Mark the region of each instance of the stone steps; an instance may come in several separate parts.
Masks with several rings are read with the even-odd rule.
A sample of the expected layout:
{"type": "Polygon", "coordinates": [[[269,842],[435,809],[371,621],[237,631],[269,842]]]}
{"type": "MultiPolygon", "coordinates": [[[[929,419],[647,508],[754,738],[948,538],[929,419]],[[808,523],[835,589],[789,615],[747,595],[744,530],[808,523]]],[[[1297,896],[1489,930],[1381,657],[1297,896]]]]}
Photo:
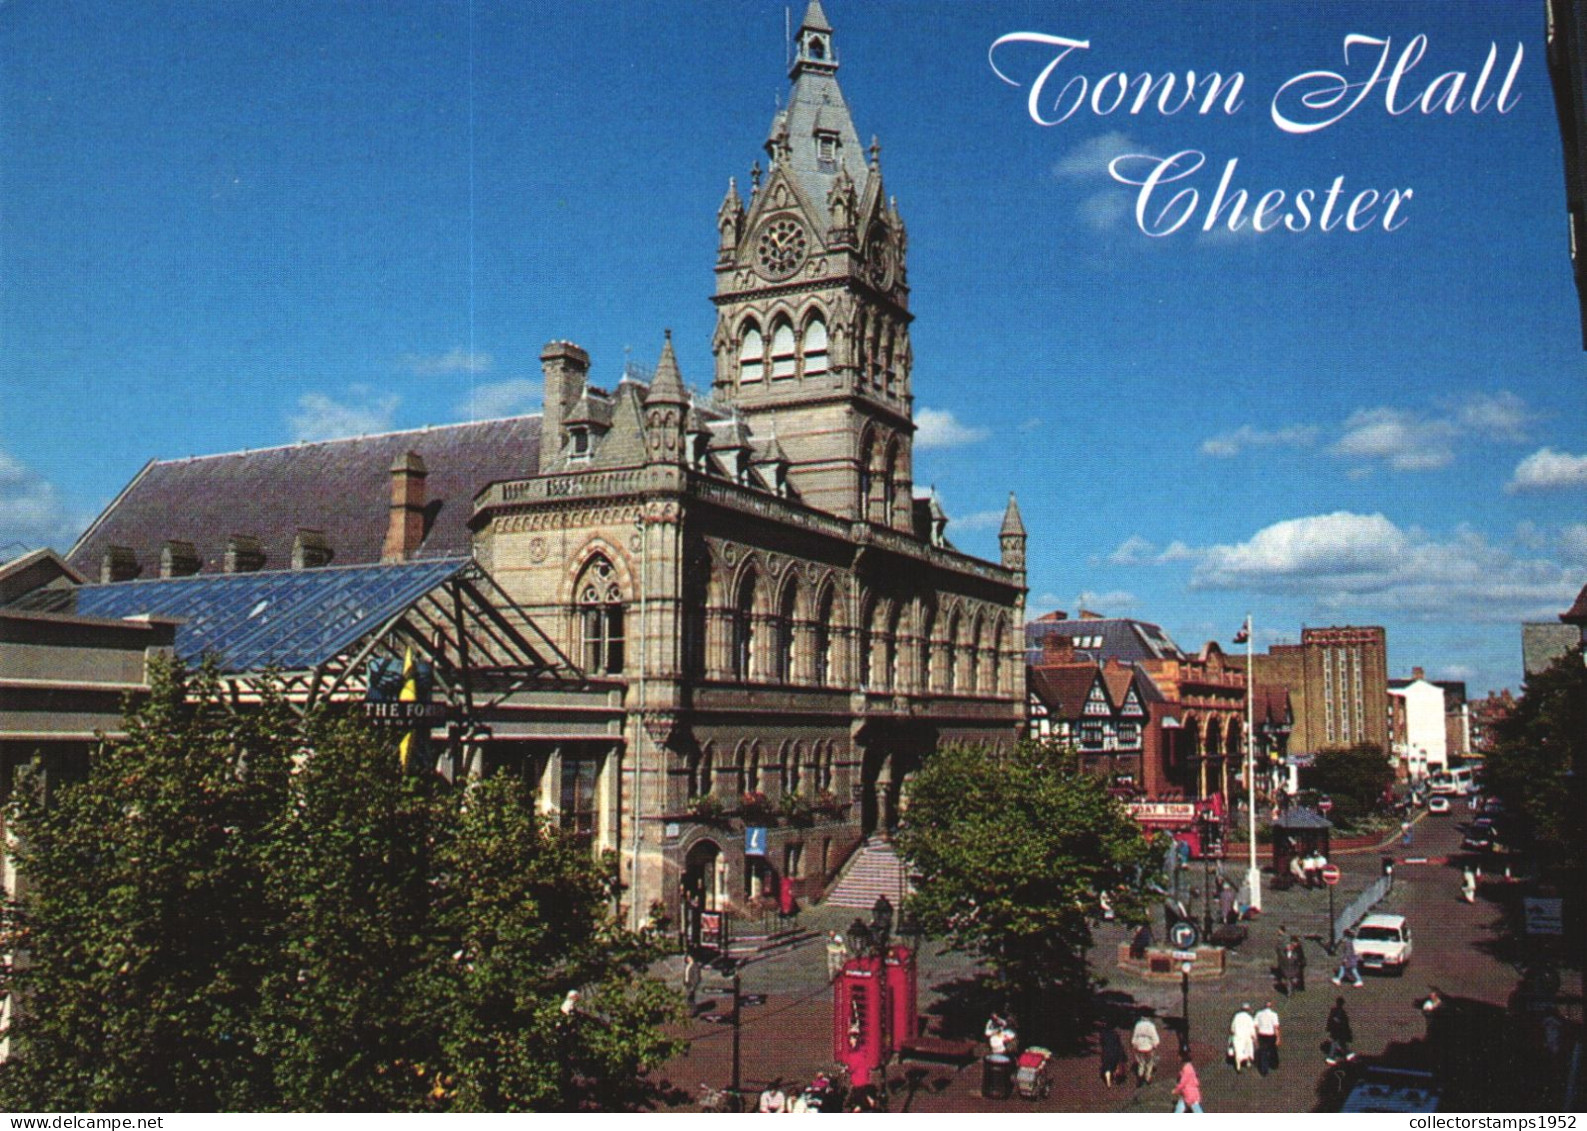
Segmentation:
{"type": "Polygon", "coordinates": [[[850,858],[835,884],[829,889],[823,904],[829,906],[870,910],[879,896],[885,895],[896,907],[911,889],[908,884],[905,864],[888,841],[880,837],[872,837],[863,843],[850,858]]]}

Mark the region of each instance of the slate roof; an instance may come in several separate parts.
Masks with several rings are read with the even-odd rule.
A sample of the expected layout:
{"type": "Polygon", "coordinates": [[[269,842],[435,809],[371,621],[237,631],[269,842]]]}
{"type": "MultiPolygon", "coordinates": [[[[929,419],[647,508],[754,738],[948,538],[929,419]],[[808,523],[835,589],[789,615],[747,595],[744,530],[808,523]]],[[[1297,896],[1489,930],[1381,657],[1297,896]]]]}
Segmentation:
{"type": "Polygon", "coordinates": [[[1130,619],[1084,619],[1058,620],[1040,619],[1026,624],[1028,663],[1040,664],[1043,641],[1050,637],[1088,638],[1101,637],[1100,644],[1080,648],[1087,658],[1101,661],[1117,659],[1125,663],[1134,663],[1151,659],[1188,659],[1186,655],[1158,625],[1130,619]]]}
{"type": "Polygon", "coordinates": [[[1559,614],[1559,619],[1566,623],[1587,626],[1587,586],[1584,586],[1577,596],[1571,608],[1563,613],[1559,614]]]}
{"type": "Polygon", "coordinates": [[[230,535],[258,537],[268,571],[290,567],[294,539],[299,529],[323,530],[336,566],[380,562],[388,520],[391,464],[409,450],[421,455],[426,465],[426,537],[416,557],[429,558],[470,554],[472,497],[492,482],[526,478],[537,473],[541,418],[534,415],[176,460],[150,462],[85,533],[67,556],[70,564],[95,580],[105,548],[116,545],[132,547],[147,579],[157,576],[162,543],[172,539],[193,543],[206,573],[221,572],[230,535]]]}
{"type": "Polygon", "coordinates": [[[1029,669],[1028,674],[1031,688],[1047,707],[1052,717],[1073,719],[1081,716],[1084,705],[1098,674],[1094,666],[1079,664],[1029,669]]]}

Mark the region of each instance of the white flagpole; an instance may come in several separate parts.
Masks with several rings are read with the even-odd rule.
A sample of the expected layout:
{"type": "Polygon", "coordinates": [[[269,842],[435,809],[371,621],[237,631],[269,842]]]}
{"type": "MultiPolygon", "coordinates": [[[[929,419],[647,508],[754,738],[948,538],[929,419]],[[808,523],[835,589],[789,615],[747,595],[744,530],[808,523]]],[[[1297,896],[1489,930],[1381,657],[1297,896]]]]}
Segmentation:
{"type": "Polygon", "coordinates": [[[1246,717],[1246,776],[1248,811],[1248,867],[1249,906],[1260,912],[1262,908],[1260,885],[1260,871],[1256,854],[1256,816],[1254,726],[1254,667],[1251,617],[1248,613],[1245,624],[1247,657],[1246,672],[1247,676],[1246,717]]]}

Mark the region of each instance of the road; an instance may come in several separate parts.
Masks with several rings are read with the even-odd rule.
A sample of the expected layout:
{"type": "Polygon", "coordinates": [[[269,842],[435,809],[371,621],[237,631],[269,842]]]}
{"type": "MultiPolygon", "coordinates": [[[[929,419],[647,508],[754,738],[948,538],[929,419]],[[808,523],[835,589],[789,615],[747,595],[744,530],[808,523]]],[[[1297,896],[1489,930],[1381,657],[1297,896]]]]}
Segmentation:
{"type": "MultiPolygon", "coordinates": [[[[1335,896],[1340,909],[1378,876],[1382,854],[1396,858],[1394,889],[1377,909],[1406,915],[1413,926],[1415,954],[1404,977],[1367,975],[1364,988],[1330,985],[1331,960],[1324,949],[1329,896],[1322,891],[1265,892],[1264,914],[1252,922],[1250,938],[1231,954],[1223,978],[1192,982],[1188,1020],[1207,1111],[1272,1112],[1330,1110],[1339,1081],[1320,1055],[1325,1018],[1336,997],[1345,997],[1362,1065],[1371,1062],[1444,1068],[1450,1082],[1445,1110],[1545,1110],[1558,1079],[1528,1035],[1515,1036],[1505,1016],[1520,979],[1502,940],[1505,901],[1516,892],[1490,869],[1473,906],[1460,900],[1460,829],[1465,813],[1422,817],[1411,848],[1390,845],[1334,856],[1344,874],[1335,896]],[[1271,998],[1284,1026],[1281,1068],[1266,1078],[1234,1071],[1223,1060],[1229,1018],[1244,1001],[1258,1007],[1271,998]],[[1307,937],[1308,981],[1304,994],[1277,995],[1270,972],[1280,927],[1307,937]],[[1419,1003],[1435,985],[1447,1003],[1451,1039],[1438,1051],[1430,1046],[1419,1003]]],[[[1103,1086],[1092,1034],[1057,1052],[1052,1068],[1054,1090],[1045,1101],[982,1099],[979,1063],[963,1067],[908,1063],[890,1071],[895,1109],[930,1111],[1030,1110],[1147,1112],[1171,1110],[1175,1034],[1182,1021],[1180,983],[1146,981],[1111,966],[1124,929],[1105,924],[1091,955],[1106,1013],[1124,1030],[1141,1007],[1152,1007],[1164,1032],[1163,1068],[1151,1086],[1103,1086]]],[[[799,1085],[831,1065],[831,1000],[820,943],[746,967],[743,989],[765,999],[743,1010],[743,1084],[755,1091],[775,1077],[799,1085]]],[[[922,957],[921,1008],[945,1035],[978,1035],[985,1013],[975,993],[972,964],[928,941],[922,957]]],[[[730,1001],[707,980],[688,1055],[667,1066],[664,1075],[684,1096],[701,1081],[722,1086],[730,1077],[731,1027],[709,1018],[729,1011],[730,1001]]],[[[1562,992],[1576,1033],[1580,1033],[1581,972],[1571,971],[1562,992]]],[[[806,913],[806,925],[822,930],[845,925],[855,913],[816,909],[806,913]]]]}

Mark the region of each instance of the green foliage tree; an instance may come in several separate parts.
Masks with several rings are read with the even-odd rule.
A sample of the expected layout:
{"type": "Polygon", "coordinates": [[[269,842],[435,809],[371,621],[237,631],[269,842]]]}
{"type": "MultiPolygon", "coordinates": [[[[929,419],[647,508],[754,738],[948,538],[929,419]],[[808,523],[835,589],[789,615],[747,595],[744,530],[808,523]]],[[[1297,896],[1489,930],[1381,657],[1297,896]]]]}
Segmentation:
{"type": "Polygon", "coordinates": [[[9,1109],[306,1110],[544,1110],[636,1106],[650,1098],[646,1071],[677,1051],[662,1029],[679,1015],[676,995],[643,973],[657,948],[613,921],[614,869],[537,817],[521,783],[507,776],[459,787],[402,772],[392,742],[353,717],[298,719],[272,694],[259,710],[230,711],[211,672],[156,671],[150,700],[128,715],[128,740],[103,747],[80,782],[20,790],[10,818],[20,841],[24,894],[6,909],[4,949],[27,955],[6,977],[24,1005],[12,1029],[13,1057],[0,1068],[0,1103],[9,1109]],[[558,1008],[573,987],[584,999],[570,1015],[558,1008]]]}
{"type": "Polygon", "coordinates": [[[1522,694],[1509,717],[1496,727],[1495,748],[1485,761],[1484,790],[1502,799],[1507,817],[1503,831],[1509,843],[1532,852],[1543,871],[1580,876],[1587,839],[1587,816],[1583,795],[1583,775],[1587,769],[1587,666],[1578,647],[1543,671],[1528,677],[1522,694]]]}
{"type": "Polygon", "coordinates": [[[1098,893],[1106,893],[1117,914],[1134,921],[1146,913],[1146,882],[1161,857],[1120,803],[1107,793],[1104,781],[1078,773],[1073,754],[1056,745],[1022,742],[1001,756],[984,748],[961,746],[938,750],[915,779],[897,845],[921,879],[907,905],[927,933],[944,938],[953,948],[977,955],[986,963],[992,990],[1022,1015],[1028,1028],[1079,1017],[1087,1010],[1091,987],[1085,958],[1092,943],[1091,923],[1100,913],[1098,893]]]}
{"type": "Polygon", "coordinates": [[[1330,747],[1318,751],[1312,765],[1301,769],[1302,788],[1329,795],[1334,800],[1334,808],[1329,815],[1336,825],[1351,826],[1381,809],[1384,792],[1391,787],[1395,779],[1394,767],[1378,743],[1362,742],[1349,747],[1330,747]]]}

